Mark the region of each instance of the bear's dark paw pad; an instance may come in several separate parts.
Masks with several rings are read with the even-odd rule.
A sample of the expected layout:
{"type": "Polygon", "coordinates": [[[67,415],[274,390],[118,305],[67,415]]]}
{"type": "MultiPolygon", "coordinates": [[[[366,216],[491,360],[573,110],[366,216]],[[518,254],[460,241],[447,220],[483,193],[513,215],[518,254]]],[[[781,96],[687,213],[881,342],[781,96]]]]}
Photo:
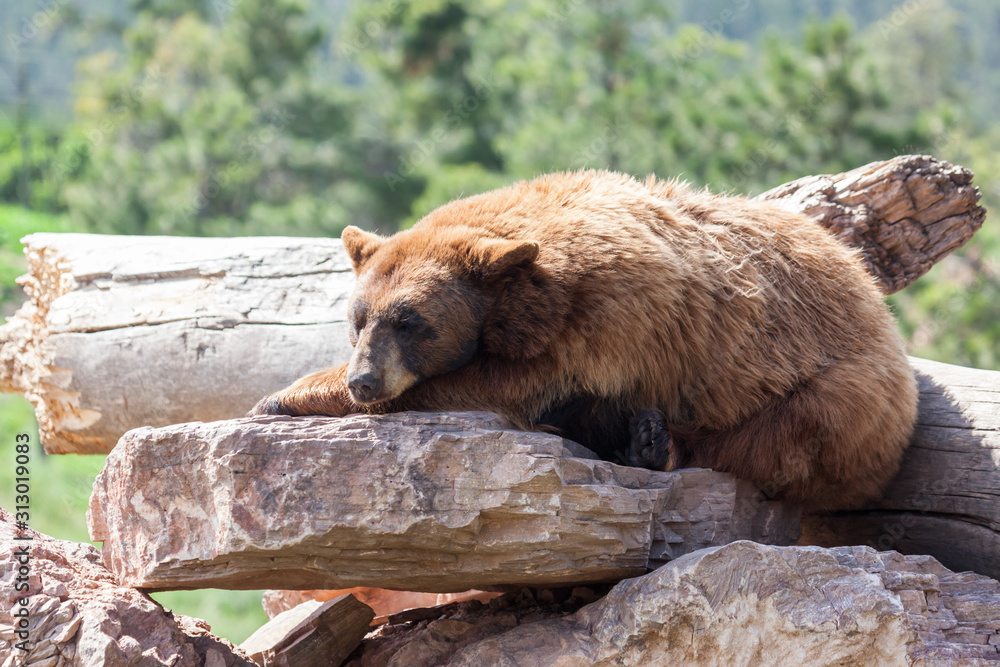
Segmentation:
{"type": "Polygon", "coordinates": [[[273,415],[294,416],[296,413],[285,406],[279,396],[275,395],[271,395],[260,400],[247,414],[248,417],[266,415],[273,415]]]}
{"type": "Polygon", "coordinates": [[[653,409],[648,409],[640,412],[630,421],[630,442],[629,461],[630,465],[649,469],[670,471],[679,468],[679,463],[667,427],[665,417],[661,411],[653,409]]]}

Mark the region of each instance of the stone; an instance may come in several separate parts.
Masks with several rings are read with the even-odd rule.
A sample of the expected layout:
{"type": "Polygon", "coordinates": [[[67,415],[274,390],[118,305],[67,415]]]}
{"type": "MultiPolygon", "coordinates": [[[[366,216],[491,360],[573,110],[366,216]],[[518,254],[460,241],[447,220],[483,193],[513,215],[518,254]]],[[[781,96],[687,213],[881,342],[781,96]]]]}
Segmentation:
{"type": "Polygon", "coordinates": [[[932,558],[877,551],[867,547],[777,547],[741,541],[688,554],[647,575],[619,582],[606,596],[573,612],[530,600],[501,597],[486,605],[467,603],[440,608],[438,617],[383,626],[368,638],[347,664],[353,667],[446,665],[450,667],[565,665],[586,666],[697,665],[967,665],[1000,663],[1000,582],[979,575],[951,572],[932,558]],[[905,602],[931,593],[939,601],[931,608],[905,602]]]}
{"type": "Polygon", "coordinates": [[[362,586],[440,593],[501,587],[546,586],[610,582],[637,575],[690,551],[739,539],[788,544],[797,540],[798,510],[764,499],[752,484],[709,470],[691,469],[665,473],[595,461],[581,446],[551,434],[518,431],[492,413],[412,413],[334,417],[261,417],[133,430],[123,437],[95,481],[88,512],[91,538],[103,542],[103,561],[122,584],[141,588],[334,589],[362,586]]]}
{"type": "Polygon", "coordinates": [[[265,667],[325,667],[331,665],[340,665],[362,641],[375,614],[372,609],[349,593],[324,602],[310,600],[278,615],[256,631],[240,646],[255,662],[265,667]]]}
{"type": "Polygon", "coordinates": [[[118,585],[109,571],[101,565],[99,552],[91,545],[58,540],[29,529],[19,531],[11,514],[0,507],[0,663],[3,667],[51,665],[55,667],[116,667],[135,664],[152,667],[207,664],[210,655],[216,667],[250,667],[254,665],[247,656],[227,641],[212,635],[208,624],[203,621],[172,614],[142,592],[118,585]],[[22,652],[15,646],[25,638],[19,635],[22,608],[27,610],[28,652],[22,652]],[[18,591],[17,585],[27,582],[28,590],[18,591]],[[21,597],[27,600],[27,606],[21,605],[21,597]]]}
{"type": "Polygon", "coordinates": [[[583,587],[552,589],[522,589],[504,594],[485,603],[478,600],[456,602],[434,608],[415,610],[389,616],[386,623],[370,634],[345,664],[352,667],[396,665],[410,667],[435,667],[445,663],[461,648],[521,626],[543,620],[565,617],[577,611],[593,598],[605,595],[611,589],[608,584],[592,587],[583,587]],[[582,596],[574,595],[573,591],[586,593],[582,596]]]}
{"type": "Polygon", "coordinates": [[[278,615],[310,600],[324,602],[350,593],[360,601],[373,609],[377,619],[409,609],[434,607],[450,603],[471,600],[488,601],[501,593],[474,590],[447,594],[400,591],[368,587],[354,587],[349,589],[327,590],[268,590],[263,594],[262,605],[269,619],[273,619],[278,615]]]}

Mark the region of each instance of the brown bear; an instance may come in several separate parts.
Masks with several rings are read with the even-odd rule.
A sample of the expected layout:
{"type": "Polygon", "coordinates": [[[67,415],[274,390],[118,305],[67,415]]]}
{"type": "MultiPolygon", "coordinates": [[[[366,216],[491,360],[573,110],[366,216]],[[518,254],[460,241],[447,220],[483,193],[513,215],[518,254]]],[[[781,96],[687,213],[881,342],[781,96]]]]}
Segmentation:
{"type": "Polygon", "coordinates": [[[896,470],[914,427],[917,399],[916,383],[893,319],[858,255],[804,216],[738,197],[724,197],[651,177],[644,182],[618,173],[589,171],[549,175],[443,205],[410,228],[386,239],[349,226],[341,236],[358,278],[349,306],[350,337],[354,350],[350,364],[312,374],[260,402],[250,414],[333,415],[421,410],[491,410],[523,427],[553,430],[587,446],[606,459],[666,469],[688,466],[709,467],[764,484],[813,509],[849,508],[877,496],[896,470]]]}

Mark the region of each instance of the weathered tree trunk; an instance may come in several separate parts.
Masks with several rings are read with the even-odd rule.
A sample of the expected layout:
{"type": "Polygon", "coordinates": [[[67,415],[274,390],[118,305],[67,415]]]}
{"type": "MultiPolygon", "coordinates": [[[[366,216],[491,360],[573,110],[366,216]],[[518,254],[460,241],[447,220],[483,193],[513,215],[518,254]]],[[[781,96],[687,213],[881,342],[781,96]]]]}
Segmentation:
{"type": "MultiPolygon", "coordinates": [[[[22,281],[31,298],[0,332],[0,391],[21,392],[35,404],[43,444],[49,453],[99,453],[109,451],[125,431],[138,426],[240,417],[261,397],[314,370],[345,362],[349,355],[346,326],[346,300],[354,280],[339,240],[278,238],[206,239],[37,234],[25,238],[30,273],[22,281]]],[[[863,251],[888,292],[897,290],[924,272],[934,262],[966,241],[981,225],[983,214],[969,171],[925,156],[904,156],[842,174],[803,178],[760,196],[809,215],[863,251]]]]}
{"type": "Polygon", "coordinates": [[[166,237],[128,237],[73,234],[35,234],[24,239],[30,272],[22,281],[31,298],[0,331],[0,390],[22,392],[36,407],[42,443],[48,453],[106,453],[125,431],[144,425],[164,425],[195,420],[210,421],[241,416],[260,398],[306,373],[345,361],[350,353],[346,324],[346,300],[355,280],[339,240],[282,238],[197,239],[166,237]]]}
{"type": "Polygon", "coordinates": [[[963,244],[982,226],[986,210],[976,204],[981,194],[972,184],[973,175],[969,170],[917,154],[874,163],[841,174],[804,177],[761,194],[755,199],[771,201],[789,210],[803,213],[815,219],[847,245],[861,249],[871,271],[887,295],[899,291],[927,272],[938,261],[963,244]]]}
{"type": "Polygon", "coordinates": [[[916,432],[899,472],[882,499],[861,510],[803,517],[801,544],[827,546],[867,544],[881,550],[895,549],[903,553],[932,555],[953,571],[970,570],[1000,579],[1000,372],[978,370],[910,358],[919,378],[920,400],[916,432]]]}

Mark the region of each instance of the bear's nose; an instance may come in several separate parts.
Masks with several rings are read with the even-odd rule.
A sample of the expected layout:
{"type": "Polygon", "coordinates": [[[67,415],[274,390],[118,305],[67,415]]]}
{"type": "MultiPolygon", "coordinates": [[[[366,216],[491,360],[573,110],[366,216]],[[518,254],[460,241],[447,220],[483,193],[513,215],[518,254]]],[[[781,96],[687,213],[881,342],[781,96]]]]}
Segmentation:
{"type": "Polygon", "coordinates": [[[356,400],[363,403],[371,402],[375,399],[380,388],[380,382],[373,373],[368,372],[356,377],[349,379],[348,386],[351,393],[356,400]]]}

